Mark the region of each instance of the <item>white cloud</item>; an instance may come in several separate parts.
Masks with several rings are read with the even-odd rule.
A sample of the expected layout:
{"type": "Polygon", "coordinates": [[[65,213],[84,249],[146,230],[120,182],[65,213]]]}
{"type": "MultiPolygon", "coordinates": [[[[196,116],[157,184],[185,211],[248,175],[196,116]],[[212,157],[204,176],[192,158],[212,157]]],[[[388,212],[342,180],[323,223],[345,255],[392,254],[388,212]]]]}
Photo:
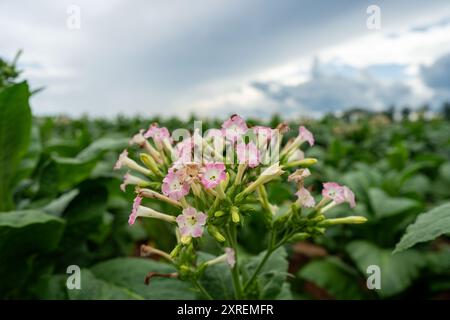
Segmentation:
{"type": "Polygon", "coordinates": [[[290,114],[309,108],[307,104],[298,105],[298,99],[287,97],[281,107],[251,85],[254,81],[272,83],[282,87],[291,87],[308,83],[311,57],[317,53],[325,65],[346,65],[361,69],[374,64],[397,63],[406,64],[409,72],[405,83],[419,91],[419,64],[431,65],[438,55],[449,51],[448,26],[441,24],[411,32],[411,26],[418,21],[427,25],[449,13],[449,3],[443,0],[426,3],[419,1],[379,1],[383,17],[383,33],[374,33],[367,30],[365,24],[367,4],[356,0],[323,3],[297,0],[269,1],[258,0],[194,1],[133,1],[75,1],[81,7],[82,23],[80,32],[66,29],[67,6],[75,2],[68,0],[54,1],[6,0],[0,4],[0,55],[11,57],[18,48],[24,48],[22,63],[33,87],[47,86],[46,90],[33,98],[33,108],[38,113],[59,112],[77,115],[86,112],[92,115],[113,115],[120,112],[132,114],[187,114],[196,110],[206,114],[243,111],[257,115],[279,110],[290,114]],[[395,38],[384,36],[396,32],[395,38]]]}

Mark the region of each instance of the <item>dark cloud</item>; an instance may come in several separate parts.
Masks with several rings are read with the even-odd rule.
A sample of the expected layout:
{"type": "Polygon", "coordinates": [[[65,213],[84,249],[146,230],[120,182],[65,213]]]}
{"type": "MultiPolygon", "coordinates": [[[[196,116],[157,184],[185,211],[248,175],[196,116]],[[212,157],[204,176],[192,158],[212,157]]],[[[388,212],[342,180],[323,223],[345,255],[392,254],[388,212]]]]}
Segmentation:
{"type": "MultiPolygon", "coordinates": [[[[267,83],[257,82],[252,85],[262,92],[268,97],[278,102],[280,106],[289,105],[292,110],[309,110],[320,113],[338,111],[353,107],[361,107],[371,109],[378,109],[386,107],[393,104],[398,105],[413,103],[413,93],[410,87],[398,81],[383,82],[364,72],[352,73],[348,73],[349,67],[342,66],[341,70],[348,70],[343,74],[339,74],[327,72],[319,65],[315,63],[312,68],[311,72],[312,78],[308,81],[294,86],[282,85],[274,83],[267,83]]],[[[380,65],[376,67],[383,69],[380,65]]]]}
{"type": "MultiPolygon", "coordinates": [[[[30,80],[35,87],[47,86],[46,90],[34,98],[33,105],[36,112],[58,112],[76,114],[87,112],[93,115],[109,115],[121,112],[150,114],[163,112],[167,114],[178,112],[180,100],[188,103],[211,94],[206,88],[214,85],[214,93],[220,94],[217,83],[223,84],[223,91],[231,90],[250,81],[261,72],[314,54],[327,47],[340,44],[371,32],[366,27],[366,8],[371,3],[357,0],[337,1],[287,0],[277,1],[260,0],[192,1],[177,0],[169,1],[105,1],[70,0],[52,1],[8,1],[0,2],[0,56],[10,56],[19,48],[24,49],[23,59],[27,66],[38,65],[30,74],[30,80]],[[81,31],[70,31],[66,29],[67,6],[74,3],[81,7],[81,31]]],[[[322,105],[339,105],[343,94],[339,91],[346,89],[353,102],[369,102],[359,90],[370,91],[363,80],[328,78],[312,82],[301,89],[286,88],[276,94],[292,96],[295,101],[311,104],[315,101],[322,105]],[[339,81],[342,88],[333,92],[331,81],[339,81]],[[321,86],[326,86],[331,93],[321,98],[321,86]]],[[[399,0],[394,2],[380,0],[384,27],[388,28],[389,23],[402,21],[406,25],[425,12],[448,6],[448,1],[438,0],[431,2],[399,0]]],[[[380,89],[383,97],[391,94],[380,89]]]]}
{"type": "Polygon", "coordinates": [[[427,67],[422,67],[421,72],[423,78],[425,83],[430,87],[434,89],[442,90],[446,91],[450,91],[450,54],[448,54],[443,56],[438,59],[431,65],[427,67]]]}

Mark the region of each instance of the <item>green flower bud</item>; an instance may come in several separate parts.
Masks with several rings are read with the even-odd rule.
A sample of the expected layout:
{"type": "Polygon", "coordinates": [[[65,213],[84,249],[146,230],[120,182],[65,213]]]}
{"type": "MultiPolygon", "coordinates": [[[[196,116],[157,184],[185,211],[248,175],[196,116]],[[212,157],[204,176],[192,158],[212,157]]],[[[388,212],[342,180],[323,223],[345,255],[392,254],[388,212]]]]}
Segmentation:
{"type": "Polygon", "coordinates": [[[208,229],[209,234],[214,237],[217,241],[222,242],[224,242],[226,240],[224,236],[220,233],[218,228],[212,225],[209,225],[207,229],[208,229]]]}
{"type": "Polygon", "coordinates": [[[347,217],[331,219],[327,219],[323,221],[318,224],[319,226],[323,227],[340,224],[361,224],[366,222],[367,218],[360,216],[349,216],[347,217]]]}
{"type": "Polygon", "coordinates": [[[220,217],[224,215],[226,213],[223,211],[216,211],[214,214],[215,217],[220,217]]]}
{"type": "Polygon", "coordinates": [[[240,221],[240,217],[239,210],[236,206],[232,206],[230,210],[231,212],[232,221],[235,223],[239,223],[240,221]]]}
{"type": "Polygon", "coordinates": [[[303,232],[302,232],[294,234],[292,237],[290,237],[288,241],[291,242],[298,242],[303,241],[310,237],[310,234],[303,232]]]}
{"type": "Polygon", "coordinates": [[[298,167],[298,166],[303,167],[309,167],[317,163],[318,160],[314,158],[305,158],[305,159],[294,161],[287,163],[284,166],[283,164],[283,168],[287,168],[298,167]]]}
{"type": "Polygon", "coordinates": [[[177,257],[179,254],[182,248],[182,245],[181,244],[177,244],[174,249],[170,252],[170,257],[173,258],[177,257]]]}
{"type": "Polygon", "coordinates": [[[153,158],[149,155],[145,153],[141,153],[140,156],[141,161],[156,175],[162,177],[163,175],[158,168],[158,166],[153,158]]]}

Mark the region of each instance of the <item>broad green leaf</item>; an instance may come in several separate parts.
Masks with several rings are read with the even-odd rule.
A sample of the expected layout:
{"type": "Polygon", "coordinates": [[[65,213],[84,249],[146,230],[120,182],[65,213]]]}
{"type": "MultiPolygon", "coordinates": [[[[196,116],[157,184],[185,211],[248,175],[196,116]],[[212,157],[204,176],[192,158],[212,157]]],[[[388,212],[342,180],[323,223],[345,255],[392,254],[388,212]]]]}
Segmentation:
{"type": "Polygon", "coordinates": [[[14,289],[20,288],[26,281],[28,275],[32,270],[34,257],[40,253],[48,253],[54,251],[58,246],[64,227],[64,221],[56,217],[49,215],[37,210],[29,210],[25,211],[14,211],[0,214],[0,285],[0,296],[14,289]]]}
{"type": "Polygon", "coordinates": [[[66,288],[69,299],[74,300],[142,300],[143,297],[128,289],[108,282],[96,277],[89,269],[81,269],[81,276],[80,289],[75,288],[71,289],[66,288]]]}
{"type": "Polygon", "coordinates": [[[31,138],[27,152],[24,156],[20,163],[16,176],[15,180],[19,181],[30,176],[35,169],[38,164],[39,159],[42,151],[42,146],[40,136],[39,127],[34,123],[31,129],[31,138]]]}
{"type": "Polygon", "coordinates": [[[276,297],[275,300],[293,300],[294,298],[294,297],[291,290],[290,283],[286,282],[284,282],[281,289],[279,293],[276,297]]]}
{"type": "Polygon", "coordinates": [[[128,145],[129,138],[117,137],[111,138],[113,137],[105,137],[95,141],[77,155],[77,159],[81,161],[87,161],[98,158],[100,156],[109,151],[118,151],[123,149],[127,147],[128,145]]]}
{"type": "Polygon", "coordinates": [[[61,216],[64,211],[72,200],[79,194],[79,190],[78,189],[74,189],[61,195],[60,197],[53,200],[44,207],[43,206],[42,210],[49,214],[56,216],[61,216]]]}
{"type": "Polygon", "coordinates": [[[127,145],[127,140],[120,138],[115,139],[111,138],[104,138],[95,141],[85,149],[79,153],[76,157],[72,158],[51,155],[49,160],[41,171],[40,188],[42,193],[58,191],[62,192],[67,190],[90,177],[92,172],[105,152],[110,151],[117,151],[123,148],[127,145]]]}
{"type": "Polygon", "coordinates": [[[176,272],[175,268],[168,264],[148,259],[140,258],[117,258],[115,259],[100,263],[91,268],[92,273],[98,278],[110,284],[121,288],[125,288],[130,292],[145,299],[194,299],[195,295],[190,283],[182,281],[178,279],[155,277],[150,281],[149,286],[144,283],[145,276],[150,272],[169,273],[176,272]]]}
{"type": "MultiPolygon", "coordinates": [[[[280,247],[272,253],[272,254],[266,262],[260,272],[257,278],[258,298],[261,299],[274,299],[281,294],[283,288],[283,284],[286,280],[288,269],[287,253],[284,247],[280,247]]],[[[265,251],[259,254],[258,256],[250,258],[245,267],[247,276],[250,277],[256,269],[266,253],[265,251]]]]}
{"type": "Polygon", "coordinates": [[[27,150],[30,138],[31,122],[31,111],[28,101],[30,93],[26,82],[22,82],[5,88],[0,91],[0,186],[0,211],[7,211],[14,208],[12,197],[13,185],[14,179],[21,159],[25,154],[27,150]]]}
{"type": "Polygon", "coordinates": [[[64,211],[64,217],[67,223],[61,247],[64,249],[69,249],[86,241],[89,236],[98,232],[103,221],[103,217],[106,211],[107,191],[105,187],[100,183],[96,181],[87,181],[80,185],[79,192],[77,196],[73,199],[64,211]]]}
{"type": "Polygon", "coordinates": [[[364,297],[361,289],[359,285],[359,281],[357,272],[337,258],[331,257],[321,260],[316,260],[309,263],[302,268],[299,273],[300,277],[312,282],[324,289],[333,296],[338,299],[361,299],[364,297]]]}
{"type": "Polygon", "coordinates": [[[59,192],[63,192],[73,187],[77,184],[89,178],[89,176],[96,164],[96,158],[88,161],[83,161],[76,158],[64,158],[56,156],[52,156],[42,169],[40,176],[40,189],[42,194],[48,194],[52,195],[59,192]]]}
{"type": "Polygon", "coordinates": [[[33,299],[48,300],[67,300],[68,298],[66,283],[68,275],[48,275],[42,277],[38,279],[36,284],[30,290],[32,294],[33,299]]]}
{"type": "Polygon", "coordinates": [[[438,251],[433,251],[424,253],[425,257],[427,261],[427,268],[432,274],[443,275],[450,275],[450,247],[448,245],[438,251]]]}
{"type": "Polygon", "coordinates": [[[381,275],[381,289],[375,290],[378,295],[383,298],[391,297],[400,293],[407,289],[419,275],[420,269],[424,266],[425,262],[421,254],[413,250],[401,253],[397,255],[392,255],[391,250],[380,248],[369,242],[363,241],[352,241],[345,249],[356,264],[360,272],[367,278],[367,268],[371,265],[375,265],[380,267],[381,275]]]}
{"type": "Polygon", "coordinates": [[[405,212],[409,210],[418,208],[421,205],[418,201],[407,198],[399,198],[391,197],[383,191],[379,189],[373,188],[369,190],[369,196],[372,207],[376,216],[382,218],[391,216],[405,212]]]}
{"type": "MultiPolygon", "coordinates": [[[[234,291],[232,282],[231,269],[227,264],[223,263],[208,267],[203,275],[200,280],[201,284],[205,287],[206,290],[214,299],[219,300],[217,299],[227,300],[234,299],[234,291]]],[[[211,255],[203,252],[199,254],[199,261],[204,261],[209,260],[215,257],[211,255]]]]}
{"type": "Polygon", "coordinates": [[[450,162],[445,162],[439,169],[439,176],[443,179],[450,183],[450,162]]]}
{"type": "Polygon", "coordinates": [[[396,246],[394,253],[398,253],[411,247],[418,243],[432,240],[443,234],[450,233],[450,203],[446,203],[427,212],[419,215],[414,223],[408,227],[400,242],[396,246]]]}

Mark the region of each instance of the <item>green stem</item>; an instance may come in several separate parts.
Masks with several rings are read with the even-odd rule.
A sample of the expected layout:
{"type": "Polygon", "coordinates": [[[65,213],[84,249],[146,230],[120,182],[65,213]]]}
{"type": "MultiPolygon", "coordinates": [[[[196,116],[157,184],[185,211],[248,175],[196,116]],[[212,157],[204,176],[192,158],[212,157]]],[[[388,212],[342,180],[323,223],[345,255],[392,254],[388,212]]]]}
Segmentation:
{"type": "Polygon", "coordinates": [[[235,264],[231,271],[232,273],[233,286],[235,291],[235,295],[236,299],[242,299],[242,287],[239,274],[238,259],[237,249],[236,232],[236,227],[233,223],[233,225],[227,228],[226,229],[226,236],[227,236],[230,247],[232,247],[235,253],[235,264]]]}
{"type": "Polygon", "coordinates": [[[208,300],[213,300],[212,296],[208,293],[204,287],[198,280],[194,279],[193,282],[195,285],[202,293],[208,300]]]}
{"type": "Polygon", "coordinates": [[[272,232],[270,237],[269,246],[263,258],[258,265],[254,272],[250,278],[246,283],[244,286],[244,292],[246,292],[246,291],[256,278],[266,262],[275,249],[279,246],[273,246],[274,238],[274,233],[272,232]]]}

